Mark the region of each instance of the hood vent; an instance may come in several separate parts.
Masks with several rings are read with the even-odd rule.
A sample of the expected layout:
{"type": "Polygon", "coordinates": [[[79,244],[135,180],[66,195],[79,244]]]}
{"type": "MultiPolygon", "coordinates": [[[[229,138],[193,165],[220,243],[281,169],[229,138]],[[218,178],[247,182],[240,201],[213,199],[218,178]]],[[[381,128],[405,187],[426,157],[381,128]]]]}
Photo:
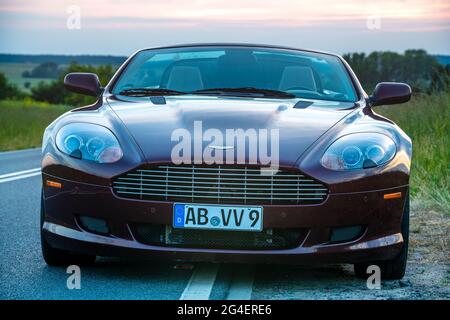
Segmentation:
{"type": "Polygon", "coordinates": [[[151,96],[150,99],[151,102],[156,105],[164,105],[166,104],[166,100],[164,96],[151,96]]]}

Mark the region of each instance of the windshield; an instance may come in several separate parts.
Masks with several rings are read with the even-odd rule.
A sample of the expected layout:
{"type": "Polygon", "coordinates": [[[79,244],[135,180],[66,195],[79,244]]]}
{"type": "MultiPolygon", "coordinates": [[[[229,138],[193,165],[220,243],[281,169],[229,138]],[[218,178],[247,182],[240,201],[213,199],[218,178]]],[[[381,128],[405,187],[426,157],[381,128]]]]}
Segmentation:
{"type": "Polygon", "coordinates": [[[324,100],[354,102],[357,98],[353,85],[345,68],[339,58],[331,55],[291,50],[232,46],[228,47],[211,46],[207,47],[186,47],[146,50],[138,52],[122,73],[112,89],[113,94],[142,96],[155,94],[162,95],[185,94],[194,94],[250,96],[266,97],[320,99],[324,100]]]}

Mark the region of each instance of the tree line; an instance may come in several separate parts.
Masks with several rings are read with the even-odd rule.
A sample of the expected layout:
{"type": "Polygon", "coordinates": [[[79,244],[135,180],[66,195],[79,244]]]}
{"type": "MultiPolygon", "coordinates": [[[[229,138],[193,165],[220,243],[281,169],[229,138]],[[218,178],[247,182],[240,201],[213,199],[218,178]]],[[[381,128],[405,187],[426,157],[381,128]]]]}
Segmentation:
{"type": "Polygon", "coordinates": [[[368,55],[361,53],[356,53],[346,54],[342,57],[349,63],[352,68],[367,92],[370,93],[377,83],[385,81],[402,82],[408,83],[412,87],[414,92],[429,93],[435,91],[446,91],[450,89],[450,65],[445,65],[438,63],[436,59],[424,50],[407,50],[402,54],[387,51],[383,52],[373,52],[368,55]]]}

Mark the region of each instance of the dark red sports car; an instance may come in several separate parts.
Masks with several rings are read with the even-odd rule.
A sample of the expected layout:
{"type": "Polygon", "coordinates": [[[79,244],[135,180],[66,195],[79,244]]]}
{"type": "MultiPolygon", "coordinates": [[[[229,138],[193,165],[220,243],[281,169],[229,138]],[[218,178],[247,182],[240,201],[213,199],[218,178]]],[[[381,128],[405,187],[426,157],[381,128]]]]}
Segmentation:
{"type": "Polygon", "coordinates": [[[49,125],[44,134],[42,169],[43,188],[41,212],[42,250],[45,261],[50,265],[94,262],[96,256],[136,256],[186,260],[273,263],[339,262],[354,263],[356,275],[364,276],[368,265],[378,264],[385,279],[400,278],[404,275],[407,257],[409,206],[408,188],[412,149],[409,137],[392,121],[374,113],[374,106],[407,102],[411,95],[410,86],[399,83],[379,83],[370,97],[366,94],[348,64],[339,56],[327,53],[272,46],[229,44],[198,44],[141,50],[128,59],[103,89],[96,74],[72,73],[65,77],[65,88],[74,92],[98,97],[97,103],[68,112],[49,125]]]}

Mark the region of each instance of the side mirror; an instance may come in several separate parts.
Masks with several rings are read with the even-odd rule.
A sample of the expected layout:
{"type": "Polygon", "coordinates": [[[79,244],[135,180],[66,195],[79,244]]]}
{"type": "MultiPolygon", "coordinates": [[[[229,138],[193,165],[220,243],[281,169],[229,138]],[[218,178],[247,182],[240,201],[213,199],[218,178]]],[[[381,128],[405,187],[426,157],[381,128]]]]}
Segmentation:
{"type": "Polygon", "coordinates": [[[383,82],[377,84],[370,98],[371,106],[385,105],[398,104],[406,102],[410,100],[411,95],[412,91],[410,86],[404,83],[388,82],[383,82]]]}
{"type": "Polygon", "coordinates": [[[99,97],[102,92],[102,89],[97,75],[92,73],[70,73],[65,76],[64,81],[64,85],[66,89],[72,92],[90,96],[99,97]]]}

